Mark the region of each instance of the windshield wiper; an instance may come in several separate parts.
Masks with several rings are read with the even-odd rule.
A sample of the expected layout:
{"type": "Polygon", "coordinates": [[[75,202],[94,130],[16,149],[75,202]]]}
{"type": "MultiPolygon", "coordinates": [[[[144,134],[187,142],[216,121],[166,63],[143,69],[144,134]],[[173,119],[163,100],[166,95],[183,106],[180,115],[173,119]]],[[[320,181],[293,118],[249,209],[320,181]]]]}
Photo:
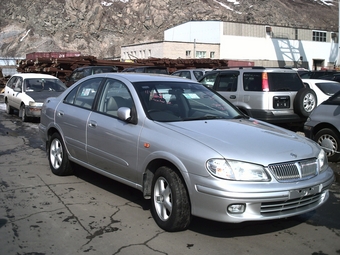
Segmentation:
{"type": "Polygon", "coordinates": [[[249,116],[243,115],[236,115],[236,116],[232,118],[234,119],[249,119],[249,116]]]}
{"type": "Polygon", "coordinates": [[[183,119],[184,121],[195,120],[204,120],[219,119],[224,119],[224,117],[213,115],[205,115],[207,116],[195,117],[191,118],[187,118],[183,119]]]}

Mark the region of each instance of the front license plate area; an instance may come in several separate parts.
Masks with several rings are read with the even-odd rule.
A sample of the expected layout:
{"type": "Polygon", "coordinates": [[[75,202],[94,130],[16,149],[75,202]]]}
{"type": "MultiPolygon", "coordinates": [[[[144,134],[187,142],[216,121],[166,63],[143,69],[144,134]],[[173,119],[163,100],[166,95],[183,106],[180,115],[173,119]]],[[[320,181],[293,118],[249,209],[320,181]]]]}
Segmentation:
{"type": "Polygon", "coordinates": [[[291,190],[290,193],[290,199],[294,199],[301,198],[319,193],[320,187],[319,185],[317,186],[301,189],[295,190],[291,190]]]}

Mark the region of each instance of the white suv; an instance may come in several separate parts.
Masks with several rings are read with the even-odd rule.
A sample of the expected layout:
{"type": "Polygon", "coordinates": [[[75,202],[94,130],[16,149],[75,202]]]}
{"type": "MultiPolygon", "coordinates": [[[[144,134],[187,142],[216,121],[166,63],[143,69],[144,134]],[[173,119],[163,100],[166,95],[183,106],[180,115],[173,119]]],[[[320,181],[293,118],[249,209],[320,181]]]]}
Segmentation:
{"type": "Polygon", "coordinates": [[[261,120],[272,123],[285,123],[304,122],[312,110],[316,107],[315,103],[316,96],[313,90],[305,86],[297,72],[291,69],[283,68],[247,67],[240,67],[221,70],[214,70],[208,73],[199,80],[199,82],[215,90],[249,116],[261,120]]]}

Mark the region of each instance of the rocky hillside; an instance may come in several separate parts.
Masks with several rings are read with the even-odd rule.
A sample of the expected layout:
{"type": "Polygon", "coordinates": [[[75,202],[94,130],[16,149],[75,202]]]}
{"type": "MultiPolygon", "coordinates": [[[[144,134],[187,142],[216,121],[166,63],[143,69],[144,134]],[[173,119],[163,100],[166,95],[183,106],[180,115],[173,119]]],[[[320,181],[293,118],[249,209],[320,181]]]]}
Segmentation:
{"type": "Polygon", "coordinates": [[[173,0],[71,0],[36,0],[32,1],[12,0],[0,2],[0,56],[17,57],[25,57],[25,53],[44,51],[79,51],[85,55],[91,55],[101,58],[120,57],[120,45],[145,42],[152,40],[162,40],[164,30],[188,21],[197,20],[210,20],[233,21],[251,23],[302,27],[332,31],[338,31],[338,1],[306,0],[173,0]]]}

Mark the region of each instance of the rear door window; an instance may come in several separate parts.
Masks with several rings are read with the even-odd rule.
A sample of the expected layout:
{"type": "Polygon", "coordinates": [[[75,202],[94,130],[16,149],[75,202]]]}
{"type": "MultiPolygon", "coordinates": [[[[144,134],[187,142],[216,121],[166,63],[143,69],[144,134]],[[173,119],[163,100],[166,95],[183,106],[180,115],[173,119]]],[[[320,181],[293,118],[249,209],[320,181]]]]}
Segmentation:
{"type": "Polygon", "coordinates": [[[243,76],[243,87],[244,91],[262,91],[262,73],[260,72],[256,72],[258,73],[244,73],[243,76]]]}
{"type": "Polygon", "coordinates": [[[237,91],[237,85],[238,73],[224,73],[220,75],[219,78],[215,84],[214,89],[217,91],[237,91]]]}
{"type": "Polygon", "coordinates": [[[7,86],[8,87],[12,89],[14,89],[14,87],[16,83],[19,78],[20,77],[14,76],[8,81],[7,86]]]}
{"type": "Polygon", "coordinates": [[[64,100],[65,103],[72,104],[76,106],[83,107],[81,108],[91,109],[97,92],[99,88],[102,78],[96,78],[94,79],[90,79],[85,81],[75,88],[68,94],[64,100]]]}

